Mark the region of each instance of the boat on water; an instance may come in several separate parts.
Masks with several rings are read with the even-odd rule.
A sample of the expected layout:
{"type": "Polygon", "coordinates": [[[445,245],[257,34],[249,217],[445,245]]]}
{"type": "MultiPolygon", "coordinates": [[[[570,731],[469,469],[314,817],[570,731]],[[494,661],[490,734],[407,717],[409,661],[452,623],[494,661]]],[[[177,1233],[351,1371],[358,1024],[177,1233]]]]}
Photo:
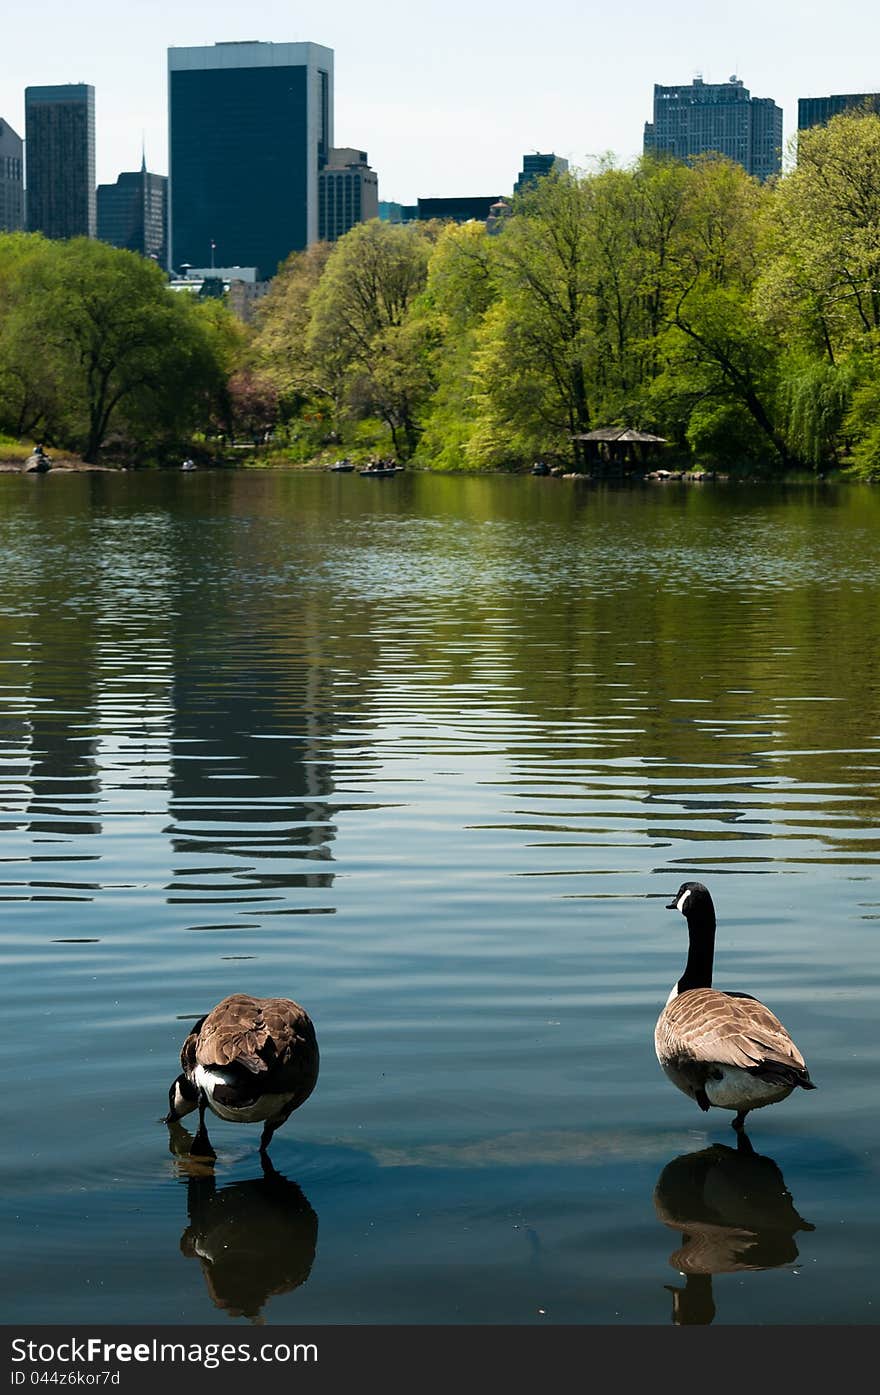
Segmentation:
{"type": "Polygon", "coordinates": [[[382,478],[392,476],[401,471],[403,467],[398,465],[392,461],[379,461],[375,462],[370,462],[365,468],[358,470],[360,475],[366,477],[382,478]]]}
{"type": "Polygon", "coordinates": [[[328,467],[330,472],[347,473],[352,472],[356,469],[354,463],[346,459],[338,460],[328,467]]]}
{"type": "Polygon", "coordinates": [[[43,473],[48,472],[51,467],[51,458],[44,450],[41,444],[37,444],[30,456],[26,460],[24,468],[26,473],[43,473]]]}

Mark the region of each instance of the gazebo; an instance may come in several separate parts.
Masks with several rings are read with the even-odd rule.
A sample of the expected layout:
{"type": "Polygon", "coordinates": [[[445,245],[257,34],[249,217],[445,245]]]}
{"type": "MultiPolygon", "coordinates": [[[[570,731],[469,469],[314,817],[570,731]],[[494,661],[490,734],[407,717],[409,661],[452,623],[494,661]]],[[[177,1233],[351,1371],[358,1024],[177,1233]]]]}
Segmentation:
{"type": "Polygon", "coordinates": [[[590,432],[573,435],[572,440],[584,443],[587,463],[609,465],[615,465],[622,468],[644,468],[657,453],[657,447],[666,443],[666,438],[627,427],[605,427],[590,432]]]}

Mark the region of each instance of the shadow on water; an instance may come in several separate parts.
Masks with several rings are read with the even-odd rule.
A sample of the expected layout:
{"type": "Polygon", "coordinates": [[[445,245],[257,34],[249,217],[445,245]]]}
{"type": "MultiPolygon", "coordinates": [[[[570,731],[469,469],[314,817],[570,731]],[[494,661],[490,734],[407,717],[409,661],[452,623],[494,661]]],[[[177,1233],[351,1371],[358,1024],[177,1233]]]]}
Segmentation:
{"type": "Polygon", "coordinates": [[[765,1270],[790,1264],[799,1257],[795,1234],[816,1229],[798,1214],[779,1166],[770,1158],[757,1153],[743,1133],[736,1149],[719,1144],[672,1159],[661,1171],[653,1196],[657,1216],[666,1226],[681,1233],[682,1245],[669,1256],[669,1264],[685,1278],[684,1287],[666,1286],[673,1296],[672,1320],[675,1325],[708,1325],[716,1315],[711,1276],[720,1273],[765,1270]]]}
{"type": "Polygon", "coordinates": [[[213,1167],[186,1156],[193,1138],[179,1123],[170,1127],[170,1147],[186,1180],[188,1224],[180,1237],[180,1253],[200,1262],[208,1294],[215,1306],[232,1318],[242,1317],[262,1326],[264,1306],[272,1297],[295,1290],[308,1280],[317,1250],[318,1216],[300,1187],[277,1171],[267,1156],[261,1158],[262,1175],[218,1187],[213,1167]]]}

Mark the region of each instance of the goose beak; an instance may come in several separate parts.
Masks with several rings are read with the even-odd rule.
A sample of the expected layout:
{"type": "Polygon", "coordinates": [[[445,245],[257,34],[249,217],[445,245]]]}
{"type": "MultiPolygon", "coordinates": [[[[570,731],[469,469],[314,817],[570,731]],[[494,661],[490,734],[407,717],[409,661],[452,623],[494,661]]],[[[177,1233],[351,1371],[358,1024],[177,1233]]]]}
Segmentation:
{"type": "Polygon", "coordinates": [[[668,910],[678,910],[678,905],[677,895],[673,897],[672,901],[664,907],[668,910]]]}

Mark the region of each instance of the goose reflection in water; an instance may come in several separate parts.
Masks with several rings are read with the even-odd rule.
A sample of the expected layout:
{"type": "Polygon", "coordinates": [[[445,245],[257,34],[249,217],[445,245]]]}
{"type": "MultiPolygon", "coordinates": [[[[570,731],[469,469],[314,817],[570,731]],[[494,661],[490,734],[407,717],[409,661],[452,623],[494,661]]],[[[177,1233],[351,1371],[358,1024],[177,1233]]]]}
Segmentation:
{"type": "Polygon", "coordinates": [[[716,1311],[712,1287],[713,1274],[776,1268],[793,1262],[799,1257],[794,1235],[815,1229],[797,1213],[780,1169],[771,1158],[755,1153],[747,1136],[741,1133],[736,1149],[720,1144],[673,1159],[662,1171],[655,1187],[654,1207],[662,1223],[682,1234],[682,1245],[669,1256],[669,1264],[686,1278],[684,1287],[666,1286],[673,1296],[672,1319],[676,1325],[705,1325],[712,1322],[716,1311]]]}
{"type": "Polygon", "coordinates": [[[181,1236],[180,1249],[185,1256],[199,1259],[211,1301],[231,1317],[244,1317],[256,1324],[263,1324],[262,1308],[272,1296],[293,1291],[308,1281],[316,1252],[318,1217],[300,1187],[277,1171],[266,1154],[261,1155],[262,1176],[218,1187],[212,1165],[190,1160],[187,1154],[193,1138],[180,1123],[170,1126],[170,1146],[187,1178],[188,1225],[181,1236]]]}

